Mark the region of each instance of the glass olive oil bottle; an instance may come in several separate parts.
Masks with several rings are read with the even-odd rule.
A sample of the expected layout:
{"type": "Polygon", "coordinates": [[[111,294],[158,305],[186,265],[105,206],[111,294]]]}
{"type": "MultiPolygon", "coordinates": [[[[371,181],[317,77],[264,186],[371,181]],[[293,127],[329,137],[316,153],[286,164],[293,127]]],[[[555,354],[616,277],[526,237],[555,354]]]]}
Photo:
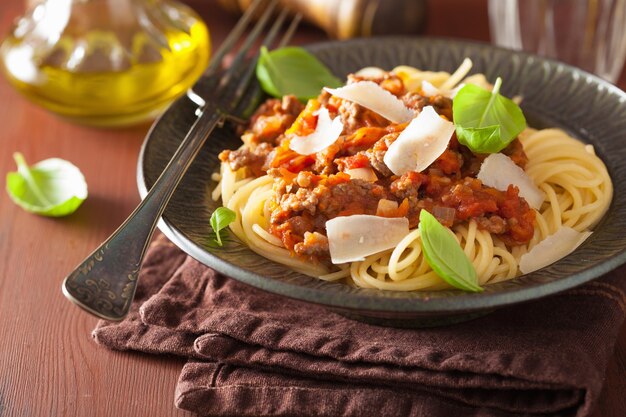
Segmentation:
{"type": "Polygon", "coordinates": [[[17,21],[11,33],[0,46],[0,67],[11,83],[26,97],[49,110],[79,123],[98,126],[122,126],[142,122],[155,117],[172,101],[187,90],[202,73],[208,61],[210,45],[207,27],[193,11],[184,5],[168,0],[46,0],[17,21]]]}

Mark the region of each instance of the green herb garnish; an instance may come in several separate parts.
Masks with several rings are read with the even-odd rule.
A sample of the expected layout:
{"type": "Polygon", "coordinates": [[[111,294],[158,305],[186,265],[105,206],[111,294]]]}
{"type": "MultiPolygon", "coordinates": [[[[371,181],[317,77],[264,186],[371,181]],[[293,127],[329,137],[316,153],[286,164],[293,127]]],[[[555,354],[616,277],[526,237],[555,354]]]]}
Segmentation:
{"type": "Polygon", "coordinates": [[[317,97],[323,87],[337,88],[344,84],[332,74],[328,68],[313,55],[301,47],[285,47],[270,51],[263,47],[256,67],[256,74],[261,86],[265,92],[274,97],[281,97],[285,95],[294,95],[302,101],[317,97]]]}
{"type": "Polygon", "coordinates": [[[453,101],[453,116],[457,137],[460,143],[477,153],[497,153],[510,144],[526,127],[526,120],[519,106],[511,100],[499,94],[502,79],[498,77],[491,92],[472,84],[465,85],[456,95],[453,101]]]}
{"type": "Polygon", "coordinates": [[[236,213],[232,210],[225,207],[218,207],[212,214],[210,220],[210,224],[214,231],[216,235],[216,239],[214,240],[219,246],[223,246],[222,239],[221,241],[220,231],[226,227],[231,223],[236,220],[236,213]]]}
{"type": "Polygon", "coordinates": [[[425,210],[421,210],[419,228],[421,236],[422,248],[426,260],[431,267],[444,281],[457,288],[467,291],[478,292],[483,291],[479,285],[476,272],[472,264],[448,229],[439,223],[434,216],[425,210]]]}
{"type": "Polygon", "coordinates": [[[47,159],[29,167],[21,153],[15,153],[13,156],[17,166],[17,172],[8,172],[6,179],[6,189],[11,199],[18,205],[28,212],[46,216],[57,217],[68,215],[75,211],[87,197],[87,185],[83,175],[78,168],[69,162],[58,158],[47,159]]]}

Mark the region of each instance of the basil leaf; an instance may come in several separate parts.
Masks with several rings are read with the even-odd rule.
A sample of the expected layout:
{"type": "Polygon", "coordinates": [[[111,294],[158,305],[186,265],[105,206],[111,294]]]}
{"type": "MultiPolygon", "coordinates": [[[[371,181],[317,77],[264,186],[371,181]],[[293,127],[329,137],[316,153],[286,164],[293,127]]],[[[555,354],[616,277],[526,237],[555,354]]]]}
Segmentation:
{"type": "Polygon", "coordinates": [[[261,86],[265,92],[274,97],[281,97],[285,95],[294,95],[302,101],[317,97],[323,87],[339,87],[344,84],[331,73],[329,69],[314,56],[301,47],[285,47],[269,51],[263,46],[256,67],[256,74],[261,86]]]}
{"type": "Polygon", "coordinates": [[[223,246],[222,239],[221,241],[220,231],[226,227],[231,223],[236,220],[236,213],[232,210],[225,207],[218,207],[212,214],[210,220],[210,224],[214,231],[215,231],[216,237],[215,241],[219,246],[223,246]]]}
{"type": "Polygon", "coordinates": [[[483,291],[479,285],[476,272],[472,264],[448,229],[439,223],[434,216],[425,210],[421,210],[419,228],[421,236],[422,248],[426,260],[431,267],[444,281],[457,288],[467,291],[478,292],[483,291]]]}
{"type": "Polygon", "coordinates": [[[477,153],[497,153],[510,144],[526,127],[526,120],[519,106],[511,100],[499,94],[502,79],[498,78],[491,92],[472,84],[465,85],[456,95],[453,101],[453,116],[457,137],[460,143],[477,153]]]}
{"type": "Polygon", "coordinates": [[[74,212],[87,197],[87,185],[83,175],[78,168],[69,162],[58,158],[47,159],[29,167],[21,153],[14,153],[14,157],[17,167],[17,172],[8,172],[6,179],[6,189],[11,199],[26,211],[44,216],[57,217],[68,215],[74,212]]]}

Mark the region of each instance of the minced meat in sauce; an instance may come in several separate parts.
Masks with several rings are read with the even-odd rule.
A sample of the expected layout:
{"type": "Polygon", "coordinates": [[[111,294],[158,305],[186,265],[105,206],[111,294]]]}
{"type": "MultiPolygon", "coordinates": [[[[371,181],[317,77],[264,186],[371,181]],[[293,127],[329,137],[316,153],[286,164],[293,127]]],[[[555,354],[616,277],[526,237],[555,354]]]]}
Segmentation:
{"type": "MultiPolygon", "coordinates": [[[[270,99],[257,110],[243,136],[244,144],[239,150],[221,152],[219,158],[234,170],[245,167],[249,175],[257,177],[266,173],[274,178],[274,197],[265,202],[270,224],[269,231],[283,242],[284,246],[297,255],[315,261],[328,262],[329,256],[325,227],[326,221],[335,217],[357,214],[383,215],[390,217],[407,216],[411,228],[418,226],[420,210],[426,209],[448,227],[474,219],[480,228],[498,236],[508,245],[526,244],[534,234],[535,213],[513,185],[503,192],[484,185],[475,177],[486,155],[475,154],[459,143],[454,134],[443,154],[423,172],[408,172],[401,176],[394,175],[384,162],[385,153],[407,124],[393,124],[378,114],[355,103],[340,99],[324,92],[316,99],[310,100],[305,108],[294,96],[286,96],[282,100],[270,99]],[[289,137],[304,136],[314,132],[317,121],[316,111],[323,105],[329,110],[331,118],[340,117],[344,125],[343,133],[334,144],[314,155],[300,155],[289,148],[289,137]],[[375,182],[352,178],[345,172],[357,168],[371,168],[378,178],[375,182]]],[[[407,107],[418,110],[430,105],[444,118],[452,121],[452,100],[443,96],[426,97],[406,90],[401,80],[392,73],[374,81],[402,100],[407,107]]],[[[522,145],[516,138],[503,152],[523,169],[528,161],[522,145]]],[[[350,75],[348,83],[360,81],[361,77],[350,75]]]]}

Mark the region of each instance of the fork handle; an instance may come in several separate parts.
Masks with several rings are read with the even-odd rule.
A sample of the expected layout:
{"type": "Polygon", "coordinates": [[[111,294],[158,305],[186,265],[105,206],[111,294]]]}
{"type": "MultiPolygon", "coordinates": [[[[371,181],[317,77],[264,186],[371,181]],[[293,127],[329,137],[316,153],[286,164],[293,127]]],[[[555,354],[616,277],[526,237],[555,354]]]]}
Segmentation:
{"type": "Polygon", "coordinates": [[[177,186],[193,160],[216,125],[223,123],[224,117],[214,105],[209,104],[198,117],[161,174],[143,200],[119,228],[90,255],[71,273],[63,280],[62,289],[65,296],[79,306],[94,315],[107,320],[120,321],[127,315],[136,290],[138,274],[144,255],[157,223],[177,186]]]}

